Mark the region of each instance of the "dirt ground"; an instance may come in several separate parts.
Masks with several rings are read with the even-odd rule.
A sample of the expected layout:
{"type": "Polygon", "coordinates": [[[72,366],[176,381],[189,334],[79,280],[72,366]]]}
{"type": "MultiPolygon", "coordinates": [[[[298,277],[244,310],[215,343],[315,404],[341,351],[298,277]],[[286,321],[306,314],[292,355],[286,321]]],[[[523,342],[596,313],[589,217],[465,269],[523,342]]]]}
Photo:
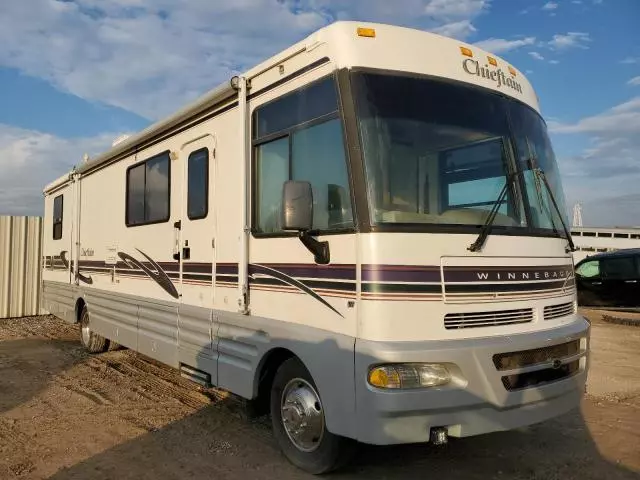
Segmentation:
{"type": "MultiPolygon", "coordinates": [[[[267,419],[247,419],[238,403],[217,392],[205,391],[168,369],[125,349],[94,356],[85,353],[78,342],[78,329],[49,316],[22,319],[0,320],[0,479],[184,479],[290,479],[313,478],[287,464],[274,444],[267,419]]],[[[391,447],[361,446],[353,465],[331,477],[340,478],[387,479],[439,478],[444,479],[640,479],[640,328],[605,323],[597,311],[584,311],[592,322],[592,357],[588,393],[580,409],[555,420],[521,430],[452,441],[445,448],[422,445],[391,447]]]]}

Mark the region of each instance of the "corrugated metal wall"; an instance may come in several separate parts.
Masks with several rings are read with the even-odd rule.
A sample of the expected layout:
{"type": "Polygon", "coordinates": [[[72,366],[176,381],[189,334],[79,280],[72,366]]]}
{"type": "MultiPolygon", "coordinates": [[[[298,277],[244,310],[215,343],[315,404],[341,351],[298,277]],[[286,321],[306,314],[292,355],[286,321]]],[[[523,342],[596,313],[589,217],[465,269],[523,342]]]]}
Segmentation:
{"type": "Polygon", "coordinates": [[[0,216],[0,318],[16,317],[40,314],[41,276],[42,238],[42,217],[22,217],[0,216]]]}

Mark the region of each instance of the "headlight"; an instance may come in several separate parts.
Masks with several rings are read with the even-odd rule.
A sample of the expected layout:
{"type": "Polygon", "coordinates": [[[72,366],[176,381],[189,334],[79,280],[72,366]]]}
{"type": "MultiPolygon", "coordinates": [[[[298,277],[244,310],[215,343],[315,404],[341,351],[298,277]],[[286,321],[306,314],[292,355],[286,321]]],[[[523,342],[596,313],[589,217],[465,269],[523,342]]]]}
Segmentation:
{"type": "Polygon", "coordinates": [[[369,371],[368,380],[371,385],[378,388],[393,389],[406,389],[430,387],[444,385],[451,381],[451,374],[444,365],[435,363],[415,363],[411,364],[396,364],[382,365],[374,367],[369,371]]]}

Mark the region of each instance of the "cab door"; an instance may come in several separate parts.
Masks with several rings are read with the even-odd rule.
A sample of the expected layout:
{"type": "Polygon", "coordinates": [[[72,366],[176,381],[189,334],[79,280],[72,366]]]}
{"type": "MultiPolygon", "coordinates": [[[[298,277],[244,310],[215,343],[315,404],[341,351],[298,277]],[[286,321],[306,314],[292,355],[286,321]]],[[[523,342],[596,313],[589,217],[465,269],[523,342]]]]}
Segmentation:
{"type": "Polygon", "coordinates": [[[605,289],[600,267],[600,260],[596,259],[587,259],[576,265],[576,275],[578,294],[578,301],[581,306],[606,306],[609,300],[605,295],[605,289]]]}
{"type": "Polygon", "coordinates": [[[215,343],[216,329],[212,310],[215,291],[215,247],[216,227],[214,202],[215,194],[215,136],[205,135],[186,144],[180,153],[180,159],[182,170],[182,212],[180,221],[175,224],[176,241],[174,257],[180,261],[179,347],[182,372],[189,372],[202,383],[217,384],[217,362],[218,356],[215,343]]]}

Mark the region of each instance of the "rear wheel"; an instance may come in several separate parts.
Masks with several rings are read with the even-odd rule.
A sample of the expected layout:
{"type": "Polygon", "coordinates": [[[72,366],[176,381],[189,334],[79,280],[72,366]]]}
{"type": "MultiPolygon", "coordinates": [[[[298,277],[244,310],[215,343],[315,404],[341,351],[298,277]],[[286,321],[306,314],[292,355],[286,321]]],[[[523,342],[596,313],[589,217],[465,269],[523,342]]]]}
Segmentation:
{"type": "Polygon", "coordinates": [[[312,474],[322,474],[338,468],[347,463],[353,451],[353,441],[333,434],[326,429],[324,413],[320,396],[311,375],[299,359],[291,357],[279,367],[272,384],[270,405],[274,436],[284,454],[291,463],[312,474]]]}
{"type": "Polygon", "coordinates": [[[91,330],[89,311],[85,305],[82,310],[80,324],[81,328],[80,332],[81,342],[88,351],[92,353],[100,353],[106,351],[109,346],[109,340],[97,334],[91,330]]]}

